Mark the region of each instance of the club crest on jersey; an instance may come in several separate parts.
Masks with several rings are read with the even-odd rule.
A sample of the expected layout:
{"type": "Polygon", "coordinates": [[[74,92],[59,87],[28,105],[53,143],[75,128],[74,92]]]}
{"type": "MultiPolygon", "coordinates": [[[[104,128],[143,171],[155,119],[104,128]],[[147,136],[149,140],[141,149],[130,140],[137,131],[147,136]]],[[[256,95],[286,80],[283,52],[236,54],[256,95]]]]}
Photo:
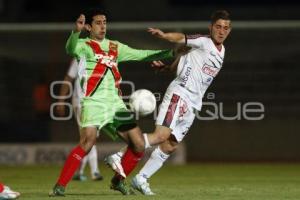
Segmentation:
{"type": "Polygon", "coordinates": [[[95,58],[99,64],[99,62],[102,64],[106,65],[108,67],[113,68],[111,67],[115,67],[117,66],[116,59],[114,55],[107,55],[99,54],[95,54],[95,58]]]}
{"type": "Polygon", "coordinates": [[[113,51],[117,51],[118,47],[119,46],[115,43],[111,42],[109,44],[109,49],[113,51]]]}
{"type": "Polygon", "coordinates": [[[218,75],[219,69],[214,67],[207,64],[204,64],[202,68],[202,72],[210,76],[215,77],[216,77],[217,73],[218,75]]]}
{"type": "Polygon", "coordinates": [[[182,99],[180,99],[179,105],[180,103],[179,108],[179,121],[181,121],[185,118],[183,118],[185,114],[186,112],[187,114],[188,108],[186,101],[185,101],[182,99]]]}

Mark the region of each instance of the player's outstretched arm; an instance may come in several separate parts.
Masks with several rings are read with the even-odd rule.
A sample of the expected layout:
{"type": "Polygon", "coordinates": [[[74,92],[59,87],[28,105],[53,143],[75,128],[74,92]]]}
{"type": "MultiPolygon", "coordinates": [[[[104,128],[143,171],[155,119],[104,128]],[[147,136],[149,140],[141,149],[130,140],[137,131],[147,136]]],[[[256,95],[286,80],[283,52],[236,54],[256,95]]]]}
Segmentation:
{"type": "Polygon", "coordinates": [[[165,33],[159,29],[153,28],[148,28],[148,32],[152,34],[152,35],[162,39],[166,40],[170,42],[177,43],[185,43],[185,35],[182,33],[171,32],[169,33],[165,33]]]}

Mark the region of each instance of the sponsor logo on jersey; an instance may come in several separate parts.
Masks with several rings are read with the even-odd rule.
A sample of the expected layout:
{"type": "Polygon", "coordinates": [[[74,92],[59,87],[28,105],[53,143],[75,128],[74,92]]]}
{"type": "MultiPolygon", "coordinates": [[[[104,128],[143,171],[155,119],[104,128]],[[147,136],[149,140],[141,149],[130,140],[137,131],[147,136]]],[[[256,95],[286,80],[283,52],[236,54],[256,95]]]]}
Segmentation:
{"type": "Polygon", "coordinates": [[[115,56],[111,55],[110,56],[108,55],[99,54],[95,54],[95,59],[102,64],[106,65],[108,67],[113,68],[111,67],[116,67],[117,65],[115,56]]]}
{"type": "Polygon", "coordinates": [[[215,77],[216,77],[217,73],[218,75],[219,69],[212,66],[210,66],[206,64],[204,64],[204,66],[202,68],[202,72],[210,76],[215,77]]]}
{"type": "Polygon", "coordinates": [[[181,82],[180,84],[183,88],[186,84],[188,80],[191,73],[192,68],[188,63],[187,58],[184,63],[184,67],[182,67],[187,69],[184,71],[183,77],[181,77],[182,84],[181,82]]]}

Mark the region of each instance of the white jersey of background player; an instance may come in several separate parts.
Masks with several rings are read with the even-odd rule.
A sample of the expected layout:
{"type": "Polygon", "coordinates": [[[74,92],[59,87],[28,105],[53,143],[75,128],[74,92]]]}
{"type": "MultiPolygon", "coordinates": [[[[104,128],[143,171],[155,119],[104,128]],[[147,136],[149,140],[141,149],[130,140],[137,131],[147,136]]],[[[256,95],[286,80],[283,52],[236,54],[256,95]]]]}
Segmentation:
{"type": "MultiPolygon", "coordinates": [[[[64,81],[70,83],[68,84],[63,84],[60,90],[60,96],[66,96],[68,93],[71,85],[74,80],[74,86],[72,98],[72,104],[74,112],[78,126],[79,126],[80,121],[81,107],[80,103],[81,95],[81,91],[79,78],[79,72],[82,67],[85,63],[85,58],[81,58],[79,62],[75,59],[72,60],[70,66],[66,75],[64,79],[64,81]]],[[[83,181],[87,179],[87,178],[84,174],[84,170],[87,163],[88,161],[90,166],[91,172],[91,176],[93,180],[102,180],[103,178],[100,174],[100,172],[98,166],[98,159],[96,145],[94,145],[89,153],[84,158],[81,163],[78,173],[75,174],[73,178],[75,180],[79,180],[83,181]]],[[[65,107],[63,104],[59,106],[57,106],[57,110],[58,114],[62,116],[65,115],[65,107]]],[[[64,101],[63,98],[60,102],[64,101]]]]}
{"type": "MultiPolygon", "coordinates": [[[[132,179],[131,186],[143,194],[150,195],[154,194],[151,190],[147,181],[156,171],[158,171],[187,133],[192,124],[195,117],[195,110],[201,110],[202,104],[202,99],[206,90],[221,69],[224,57],[225,51],[223,43],[231,31],[231,26],[228,11],[221,10],[214,12],[211,19],[211,23],[209,27],[210,35],[206,36],[195,35],[187,36],[181,33],[165,33],[158,29],[149,28],[149,32],[153,35],[171,42],[185,44],[191,48],[187,53],[181,56],[177,68],[177,77],[170,84],[166,92],[162,103],[159,108],[159,113],[156,122],[156,129],[152,134],[148,134],[145,138],[145,143],[149,146],[159,144],[159,146],[152,152],[151,156],[147,162],[137,175],[132,179]]],[[[118,167],[116,158],[120,153],[110,156],[113,162],[108,163],[111,167],[118,167]]],[[[162,62],[158,61],[153,63],[154,67],[165,67],[162,62]]],[[[123,169],[119,169],[115,171],[120,171],[123,169]]]]}

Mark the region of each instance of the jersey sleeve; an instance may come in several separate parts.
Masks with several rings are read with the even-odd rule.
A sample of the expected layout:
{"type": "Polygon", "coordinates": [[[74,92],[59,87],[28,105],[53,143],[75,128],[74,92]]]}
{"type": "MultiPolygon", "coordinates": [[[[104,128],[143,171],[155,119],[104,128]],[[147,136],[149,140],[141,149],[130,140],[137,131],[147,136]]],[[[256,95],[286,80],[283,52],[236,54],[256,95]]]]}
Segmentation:
{"type": "Polygon", "coordinates": [[[66,51],[70,56],[75,57],[78,59],[84,55],[84,51],[85,46],[84,43],[78,41],[80,41],[79,37],[80,33],[81,32],[75,32],[74,34],[73,30],[67,41],[66,46],[66,51]]]}
{"type": "Polygon", "coordinates": [[[118,58],[118,62],[133,61],[150,61],[164,59],[172,58],[174,56],[173,54],[173,50],[145,50],[135,49],[128,46],[119,42],[118,43],[118,49],[119,53],[118,58]]]}
{"type": "Polygon", "coordinates": [[[203,41],[204,36],[199,34],[194,34],[196,35],[185,35],[185,37],[186,45],[190,47],[196,48],[200,48],[202,47],[204,42],[203,41]]]}
{"type": "Polygon", "coordinates": [[[78,61],[76,59],[72,59],[67,75],[72,78],[75,79],[77,77],[79,65],[78,67],[78,61]]]}

